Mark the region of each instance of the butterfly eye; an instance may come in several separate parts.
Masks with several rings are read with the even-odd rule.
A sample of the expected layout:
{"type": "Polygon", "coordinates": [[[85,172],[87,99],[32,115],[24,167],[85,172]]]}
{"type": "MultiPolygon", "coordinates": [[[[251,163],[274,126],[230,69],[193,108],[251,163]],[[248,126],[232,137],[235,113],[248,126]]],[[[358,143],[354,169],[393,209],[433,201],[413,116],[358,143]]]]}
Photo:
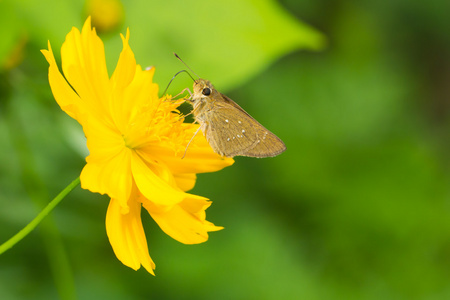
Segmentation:
{"type": "Polygon", "coordinates": [[[206,96],[210,95],[211,94],[211,90],[209,88],[205,88],[202,90],[202,94],[206,96]]]}

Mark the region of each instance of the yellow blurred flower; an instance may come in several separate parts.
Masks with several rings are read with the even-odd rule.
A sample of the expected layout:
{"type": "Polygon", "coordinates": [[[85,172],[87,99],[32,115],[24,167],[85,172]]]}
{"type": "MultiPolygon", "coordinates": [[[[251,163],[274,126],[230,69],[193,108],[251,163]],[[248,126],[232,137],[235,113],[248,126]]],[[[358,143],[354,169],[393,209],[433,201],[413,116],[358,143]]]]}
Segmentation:
{"type": "Polygon", "coordinates": [[[124,11],[123,6],[120,0],[87,0],[85,3],[85,10],[87,15],[91,16],[93,26],[101,33],[109,32],[113,30],[118,28],[122,23],[124,18],[124,11]]]}
{"type": "Polygon", "coordinates": [[[82,125],[90,153],[81,174],[81,186],[91,191],[111,196],[106,218],[107,233],[116,257],[126,265],[136,270],[142,265],[152,274],[155,266],[149,254],[140,214],[142,205],[166,234],[185,244],[201,243],[208,239],[208,232],[223,229],[205,220],[205,211],[211,203],[207,198],[187,193],[195,185],[196,173],[216,171],[233,164],[234,160],[221,157],[214,153],[202,135],[197,135],[189,147],[186,157],[182,158],[186,145],[199,126],[185,123],[176,108],[182,101],[171,101],[170,97],[158,98],[158,85],[152,82],[154,68],[143,70],[136,62],[133,53],[128,44],[129,34],[122,36],[123,48],[113,75],[109,78],[105,63],[104,46],[88,18],[81,32],[74,27],[67,36],[61,50],[62,68],[65,79],[59,70],[49,43],[49,50],[41,50],[49,63],[49,81],[54,97],[63,110],[82,125]]]}

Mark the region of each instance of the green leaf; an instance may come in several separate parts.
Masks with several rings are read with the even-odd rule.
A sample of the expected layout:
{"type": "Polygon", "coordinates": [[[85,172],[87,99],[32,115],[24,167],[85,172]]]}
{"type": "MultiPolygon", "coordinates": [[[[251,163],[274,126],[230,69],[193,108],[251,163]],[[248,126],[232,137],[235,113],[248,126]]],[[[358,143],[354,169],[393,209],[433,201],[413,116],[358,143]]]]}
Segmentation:
{"type": "MultiPolygon", "coordinates": [[[[240,84],[252,77],[278,58],[294,50],[303,48],[317,50],[324,46],[324,38],[320,33],[293,17],[276,2],[271,0],[255,1],[209,1],[205,0],[189,1],[149,1],[141,0],[124,2],[126,15],[125,25],[130,28],[131,36],[130,43],[138,62],[145,67],[152,65],[157,67],[156,80],[163,88],[177,71],[186,68],[173,55],[174,51],[200,76],[211,80],[221,91],[240,84]]],[[[183,79],[176,79],[169,92],[177,93],[183,88],[192,84],[188,76],[182,75],[183,79]]],[[[120,42],[116,38],[109,40],[106,46],[107,52],[110,46],[121,47],[120,42]]],[[[108,57],[109,66],[113,67],[117,57],[108,57]]]]}

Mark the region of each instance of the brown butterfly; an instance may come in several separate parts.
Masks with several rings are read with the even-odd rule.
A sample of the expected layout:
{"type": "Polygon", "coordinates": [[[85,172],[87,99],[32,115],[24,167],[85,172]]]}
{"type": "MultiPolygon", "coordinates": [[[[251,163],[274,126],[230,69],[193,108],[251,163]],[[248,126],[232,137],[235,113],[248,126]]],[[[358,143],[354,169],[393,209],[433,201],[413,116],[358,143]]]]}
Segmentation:
{"type": "MultiPolygon", "coordinates": [[[[286,147],[282,140],[268,130],[252,117],[231,99],[216,90],[212,84],[207,80],[200,78],[194,81],[193,88],[193,92],[188,100],[193,106],[193,114],[196,122],[201,125],[194,135],[201,129],[208,142],[214,151],[220,155],[227,157],[241,156],[256,157],[260,158],[276,156],[285,151],[286,147]]],[[[174,55],[179,59],[190,69],[176,54],[174,55]]]]}
{"type": "Polygon", "coordinates": [[[252,117],[231,99],[216,90],[208,80],[202,79],[196,79],[193,85],[193,93],[189,100],[193,106],[193,114],[208,142],[215,152],[226,157],[243,156],[256,157],[260,158],[265,157],[273,157],[285,151],[286,147],[282,140],[268,130],[252,117]]]}

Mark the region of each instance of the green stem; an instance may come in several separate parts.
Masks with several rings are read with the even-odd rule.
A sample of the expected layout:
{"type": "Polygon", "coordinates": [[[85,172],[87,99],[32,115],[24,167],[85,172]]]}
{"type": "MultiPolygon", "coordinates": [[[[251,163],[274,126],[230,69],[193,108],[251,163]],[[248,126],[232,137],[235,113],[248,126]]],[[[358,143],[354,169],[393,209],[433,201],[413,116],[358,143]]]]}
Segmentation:
{"type": "Polygon", "coordinates": [[[41,221],[61,202],[75,187],[79,185],[80,181],[79,177],[73,181],[52,200],[30,223],[7,241],[3,243],[0,247],[0,255],[4,253],[4,252],[12,247],[26,236],[33,230],[34,230],[41,221]]]}

